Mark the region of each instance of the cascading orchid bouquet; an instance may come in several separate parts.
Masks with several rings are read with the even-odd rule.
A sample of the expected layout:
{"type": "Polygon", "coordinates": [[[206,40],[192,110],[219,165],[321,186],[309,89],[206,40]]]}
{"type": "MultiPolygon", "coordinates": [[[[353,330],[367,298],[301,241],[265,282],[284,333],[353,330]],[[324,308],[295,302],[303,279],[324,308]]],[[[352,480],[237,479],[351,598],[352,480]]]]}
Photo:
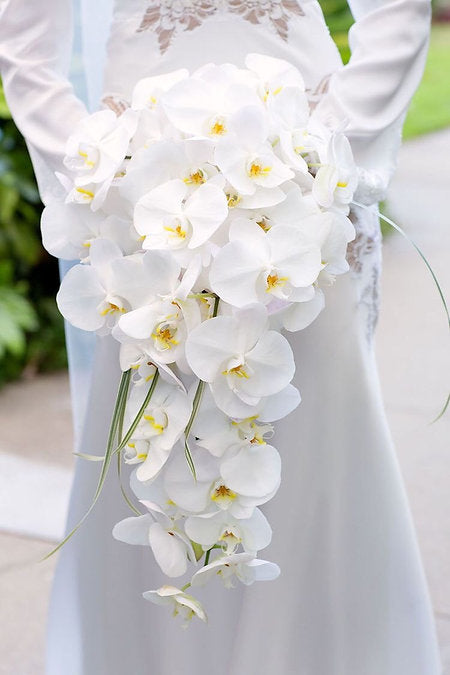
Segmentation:
{"type": "Polygon", "coordinates": [[[218,575],[228,587],[237,579],[246,584],[278,577],[279,566],[256,557],[271,541],[271,527],[259,507],[274,496],[280,484],[281,459],[271,443],[274,422],[287,416],[300,402],[300,393],[291,383],[295,368],[292,350],[281,330],[298,331],[312,323],[325,305],[323,288],[347,271],[346,250],[355,233],[347,216],[358,178],[347,138],[318,125],[311,116],[302,75],[288,62],[250,53],[242,70],[232,65],[206,65],[190,75],[185,69],[137,82],[130,107],[119,117],[107,109],[85,118],[68,142],[65,164],[70,175],[60,176],[67,195],[45,207],[42,224],[45,248],[58,257],[80,260],[63,279],[57,300],[62,314],[74,326],[103,335],[110,334],[120,343],[120,367],[123,372],[95,502],[114,454],[127,464],[134,465],[130,485],[140,509],[123,493],[135,515],[116,524],[113,535],[124,543],[149,545],[161,570],[170,578],[183,577],[190,567],[195,573],[181,589],[168,585],[143,595],[154,603],[171,605],[176,613],[206,619],[202,606],[186,591],[218,575]]]}

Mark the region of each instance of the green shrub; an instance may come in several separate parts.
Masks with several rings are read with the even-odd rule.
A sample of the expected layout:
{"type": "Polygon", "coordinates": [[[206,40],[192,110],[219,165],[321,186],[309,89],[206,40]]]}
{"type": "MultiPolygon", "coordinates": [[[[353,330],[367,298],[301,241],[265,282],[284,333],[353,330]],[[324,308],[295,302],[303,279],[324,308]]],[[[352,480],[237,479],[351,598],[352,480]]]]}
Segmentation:
{"type": "Polygon", "coordinates": [[[58,270],[57,261],[47,254],[41,246],[39,224],[42,207],[25,143],[13,122],[0,88],[0,384],[19,376],[25,368],[34,371],[60,367],[65,364],[65,352],[62,320],[58,314],[54,298],[58,287],[58,270]]]}
{"type": "Polygon", "coordinates": [[[321,0],[320,4],[323,10],[326,21],[332,35],[340,51],[344,63],[347,63],[350,57],[350,50],[348,44],[348,31],[353,22],[353,18],[347,3],[345,0],[321,0]]]}

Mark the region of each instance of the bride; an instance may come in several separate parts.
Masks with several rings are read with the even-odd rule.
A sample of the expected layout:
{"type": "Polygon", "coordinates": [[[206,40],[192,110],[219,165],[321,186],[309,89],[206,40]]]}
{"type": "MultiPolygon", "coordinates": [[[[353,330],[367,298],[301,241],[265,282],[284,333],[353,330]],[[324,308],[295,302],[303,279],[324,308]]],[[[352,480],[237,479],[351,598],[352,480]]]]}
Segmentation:
{"type": "MultiPolygon", "coordinates": [[[[382,406],[373,351],[380,269],[380,237],[376,208],[393,173],[405,111],[421,77],[426,55],[430,14],[429,0],[350,0],[356,22],[350,33],[352,60],[343,66],[317,1],[309,0],[82,0],[79,10],[84,63],[84,93],[76,96],[67,75],[72,53],[71,0],[0,0],[0,68],[6,95],[17,124],[27,139],[44,203],[48,203],[60,193],[54,171],[62,171],[66,139],[88,108],[109,107],[118,114],[126,109],[136,80],[182,67],[194,69],[208,61],[243,64],[246,53],[254,51],[285,59],[296,65],[304,76],[314,116],[332,128],[342,126],[352,145],[361,178],[355,200],[370,208],[354,207],[351,216],[358,233],[348,252],[351,271],[331,290],[326,310],[311,327],[291,337],[303,399],[301,406],[277,428],[277,443],[284,457],[284,475],[279,494],[265,511],[275,528],[270,553],[283,570],[278,581],[229,591],[213,584],[208,588],[209,626],[199,623],[182,632],[176,622],[143,600],[140,593],[160,582],[160,572],[147,551],[121,544],[110,536],[113,525],[127,514],[114,478],[110,477],[94,513],[61,552],[51,600],[48,632],[47,675],[207,675],[437,675],[441,672],[429,600],[406,498],[382,406]]],[[[117,346],[110,337],[92,340],[80,331],[67,329],[78,450],[98,455],[103,452],[119,377],[117,346]]],[[[75,525],[90,504],[97,480],[95,465],[79,461],[72,491],[68,527],[75,525]]]]}

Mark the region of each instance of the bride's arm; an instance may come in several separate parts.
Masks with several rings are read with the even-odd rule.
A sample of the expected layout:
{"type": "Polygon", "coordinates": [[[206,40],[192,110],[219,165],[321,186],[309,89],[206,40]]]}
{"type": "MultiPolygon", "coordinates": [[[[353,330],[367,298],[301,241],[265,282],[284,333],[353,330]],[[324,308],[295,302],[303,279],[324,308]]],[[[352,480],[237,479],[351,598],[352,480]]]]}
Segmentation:
{"type": "Polygon", "coordinates": [[[345,132],[350,139],[357,159],[362,166],[384,174],[383,182],[387,183],[393,168],[403,117],[422,76],[427,54],[431,12],[431,0],[348,0],[356,22],[350,30],[349,37],[352,54],[349,63],[331,76],[328,91],[317,107],[316,115],[324,122],[334,127],[346,122],[345,132]]]}
{"type": "Polygon", "coordinates": [[[2,0],[0,4],[0,71],[7,100],[15,122],[28,143],[37,175],[42,198],[46,202],[58,188],[53,172],[63,170],[62,163],[66,141],[74,126],[87,111],[75,95],[67,78],[72,44],[72,27],[71,0],[2,0]]]}

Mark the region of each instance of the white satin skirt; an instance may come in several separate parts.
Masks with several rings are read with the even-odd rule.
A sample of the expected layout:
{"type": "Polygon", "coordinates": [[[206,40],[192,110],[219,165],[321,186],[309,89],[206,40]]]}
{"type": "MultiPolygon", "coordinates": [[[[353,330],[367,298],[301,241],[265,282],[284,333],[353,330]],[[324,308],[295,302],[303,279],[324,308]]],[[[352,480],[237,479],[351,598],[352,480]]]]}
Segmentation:
{"type": "MultiPolygon", "coordinates": [[[[184,631],[168,611],[142,600],[142,591],[159,587],[165,581],[148,548],[132,547],[112,539],[112,525],[129,514],[121,496],[114,464],[95,512],[61,552],[52,594],[48,628],[47,675],[282,675],[439,675],[441,671],[431,608],[406,496],[385,418],[369,332],[373,316],[379,248],[365,238],[360,238],[354,272],[341,278],[327,292],[327,308],[312,326],[290,338],[297,359],[297,382],[303,401],[297,410],[276,426],[276,445],[283,458],[283,481],[277,496],[263,508],[274,530],[272,543],[263,556],[278,563],[282,571],[279,580],[226,590],[218,580],[200,591],[209,615],[209,625],[194,622],[184,631]]],[[[103,454],[119,377],[117,346],[110,338],[97,339],[90,390],[84,394],[87,411],[78,449],[91,454],[103,454]]],[[[99,466],[79,459],[73,486],[68,525],[69,529],[84,513],[94,494],[99,466]]],[[[360,220],[366,231],[378,226],[373,215],[365,213],[360,220]]]]}

